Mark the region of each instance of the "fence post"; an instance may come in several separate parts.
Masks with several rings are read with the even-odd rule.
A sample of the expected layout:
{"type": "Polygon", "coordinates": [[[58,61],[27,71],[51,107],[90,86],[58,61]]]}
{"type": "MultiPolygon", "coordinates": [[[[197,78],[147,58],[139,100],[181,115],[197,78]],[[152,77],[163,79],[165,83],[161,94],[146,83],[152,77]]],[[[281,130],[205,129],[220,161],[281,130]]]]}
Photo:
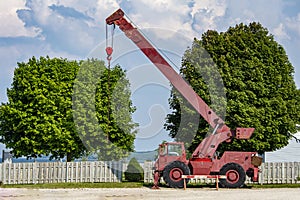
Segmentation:
{"type": "Polygon", "coordinates": [[[31,166],[32,168],[32,183],[35,184],[36,184],[36,170],[37,172],[36,166],[36,162],[33,162],[31,166]]]}
{"type": "Polygon", "coordinates": [[[299,169],[300,164],[298,161],[296,165],[297,166],[296,169],[297,169],[296,176],[296,183],[298,183],[300,178],[300,167],[299,169]]]}
{"type": "Polygon", "coordinates": [[[260,166],[261,174],[259,176],[259,182],[262,186],[264,184],[264,180],[265,170],[265,163],[262,163],[261,168],[260,166]]]}
{"type": "Polygon", "coordinates": [[[119,182],[120,182],[124,181],[122,180],[123,176],[122,178],[123,170],[123,161],[119,161],[119,165],[118,169],[119,175],[119,182]]]}
{"type": "Polygon", "coordinates": [[[4,185],[7,181],[6,179],[6,175],[7,171],[6,173],[6,167],[7,163],[3,163],[3,183],[4,185]]]}
{"type": "Polygon", "coordinates": [[[153,181],[152,179],[153,179],[152,169],[153,167],[153,162],[145,161],[144,164],[144,182],[149,183],[153,181]]]}
{"type": "Polygon", "coordinates": [[[295,162],[291,163],[291,183],[295,183],[295,167],[294,163],[295,162]]]}
{"type": "Polygon", "coordinates": [[[290,183],[290,181],[291,169],[290,162],[287,162],[286,169],[286,183],[290,183]]]}
{"type": "Polygon", "coordinates": [[[286,183],[285,176],[285,163],[282,163],[282,167],[281,171],[282,177],[282,183],[286,183]]]}
{"type": "Polygon", "coordinates": [[[0,184],[1,182],[4,183],[3,178],[3,164],[0,164],[0,184]]]}
{"type": "Polygon", "coordinates": [[[66,160],[65,165],[66,169],[65,170],[65,183],[69,182],[68,181],[68,163],[66,160]]]}
{"type": "Polygon", "coordinates": [[[8,170],[8,177],[7,175],[8,180],[8,184],[12,183],[11,182],[11,163],[9,162],[8,164],[7,162],[8,168],[7,172],[8,170]]]}

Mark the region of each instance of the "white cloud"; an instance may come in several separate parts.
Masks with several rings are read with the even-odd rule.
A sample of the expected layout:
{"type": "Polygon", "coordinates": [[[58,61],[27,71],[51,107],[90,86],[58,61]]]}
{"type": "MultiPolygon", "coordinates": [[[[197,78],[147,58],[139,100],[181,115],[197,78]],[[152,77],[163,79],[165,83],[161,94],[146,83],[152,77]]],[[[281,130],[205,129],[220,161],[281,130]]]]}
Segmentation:
{"type": "Polygon", "coordinates": [[[226,11],[226,4],[224,0],[206,0],[199,2],[200,1],[195,2],[194,6],[193,6],[191,14],[195,20],[193,28],[198,32],[201,33],[206,31],[210,29],[216,29],[217,27],[217,22],[219,18],[224,16],[226,11]]]}
{"type": "Polygon", "coordinates": [[[275,28],[274,28],[272,32],[275,37],[279,40],[290,39],[290,37],[286,31],[283,23],[281,23],[275,28]]]}
{"type": "MultiPolygon", "coordinates": [[[[154,28],[157,30],[158,28],[172,30],[170,33],[180,32],[183,34],[193,36],[193,31],[191,26],[192,22],[190,14],[191,10],[186,1],[174,0],[153,1],[141,0],[135,0],[126,2],[128,7],[129,13],[127,13],[132,21],[141,29],[146,28],[154,28]]],[[[167,39],[173,36],[173,34],[169,35],[162,35],[156,32],[156,36],[167,39]]]]}
{"type": "Polygon", "coordinates": [[[283,15],[282,10],[283,10],[284,2],[283,0],[273,0],[271,4],[269,0],[265,0],[239,1],[238,3],[234,0],[227,0],[225,4],[229,7],[228,8],[226,12],[227,18],[233,23],[247,22],[248,23],[252,21],[258,21],[264,25],[270,26],[274,27],[278,25],[279,22],[283,15]],[[237,21],[240,20],[242,21],[237,21]]]}
{"type": "Polygon", "coordinates": [[[95,6],[94,4],[95,11],[94,9],[94,14],[93,16],[96,22],[101,29],[102,27],[104,31],[104,29],[105,19],[115,11],[119,8],[120,8],[118,1],[114,0],[97,0],[97,2],[95,6]]]}
{"type": "Polygon", "coordinates": [[[119,4],[117,0],[97,0],[97,8],[101,8],[101,10],[109,10],[114,9],[115,11],[115,9],[119,8],[120,5],[119,4]]]}
{"type": "Polygon", "coordinates": [[[52,16],[53,18],[52,12],[49,8],[49,7],[57,2],[56,0],[36,0],[34,1],[27,1],[27,5],[34,13],[33,17],[39,25],[45,25],[43,26],[50,25],[51,25],[52,20],[51,19],[49,24],[49,18],[50,20],[52,16]]]}
{"type": "Polygon", "coordinates": [[[298,13],[297,16],[291,18],[287,18],[287,22],[286,25],[291,31],[295,32],[298,36],[299,38],[300,36],[300,13],[298,13]]]}
{"type": "Polygon", "coordinates": [[[87,1],[77,0],[57,0],[57,3],[54,5],[58,5],[67,7],[72,8],[94,19],[94,21],[93,22],[89,21],[87,22],[90,27],[98,26],[96,25],[101,21],[103,25],[104,21],[105,20],[102,20],[98,19],[99,15],[97,13],[99,9],[98,9],[99,7],[101,11],[101,6],[97,6],[100,5],[102,5],[102,10],[103,9],[103,5],[107,4],[108,5],[116,5],[116,1],[112,1],[106,0],[106,3],[104,3],[104,0],[91,0],[87,1]]]}
{"type": "Polygon", "coordinates": [[[0,37],[18,37],[22,36],[29,37],[33,37],[37,36],[40,32],[39,28],[33,27],[27,28],[24,26],[24,22],[21,21],[18,17],[16,11],[19,9],[26,9],[25,2],[27,1],[23,0],[11,0],[9,1],[0,1],[0,23],[2,28],[0,30],[0,37]]]}
{"type": "MultiPolygon", "coordinates": [[[[174,12],[176,13],[180,13],[185,14],[190,10],[188,7],[187,2],[179,0],[156,0],[150,1],[144,0],[140,0],[145,7],[144,8],[157,11],[159,13],[166,13],[167,15],[174,12]]],[[[133,3],[137,5],[137,1],[136,1],[133,3]]],[[[160,20],[163,21],[163,20],[164,19],[160,20]]]]}
{"type": "MultiPolygon", "coordinates": [[[[81,13],[73,7],[69,7],[62,4],[64,1],[48,0],[38,0],[34,1],[27,1],[27,9],[19,9],[18,12],[19,18],[21,18],[27,27],[34,28],[38,28],[40,31],[40,36],[45,42],[51,46],[53,51],[57,51],[60,52],[65,51],[74,54],[80,55],[89,52],[92,47],[97,43],[95,39],[97,39],[96,32],[96,28],[89,25],[88,21],[92,18],[85,14],[85,11],[81,13]],[[76,18],[77,15],[86,16],[87,19],[80,17],[76,18]],[[65,9],[66,13],[60,9],[65,9]]],[[[93,7],[91,5],[89,8],[93,7]]]]}

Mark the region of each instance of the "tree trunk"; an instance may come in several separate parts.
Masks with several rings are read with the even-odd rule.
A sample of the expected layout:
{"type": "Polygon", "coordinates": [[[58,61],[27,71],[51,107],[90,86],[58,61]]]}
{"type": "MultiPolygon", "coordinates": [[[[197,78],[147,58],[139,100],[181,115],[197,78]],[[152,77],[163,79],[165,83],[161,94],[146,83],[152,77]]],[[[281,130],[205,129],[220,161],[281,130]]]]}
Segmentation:
{"type": "Polygon", "coordinates": [[[72,160],[72,153],[67,153],[67,162],[71,162],[72,160]]]}

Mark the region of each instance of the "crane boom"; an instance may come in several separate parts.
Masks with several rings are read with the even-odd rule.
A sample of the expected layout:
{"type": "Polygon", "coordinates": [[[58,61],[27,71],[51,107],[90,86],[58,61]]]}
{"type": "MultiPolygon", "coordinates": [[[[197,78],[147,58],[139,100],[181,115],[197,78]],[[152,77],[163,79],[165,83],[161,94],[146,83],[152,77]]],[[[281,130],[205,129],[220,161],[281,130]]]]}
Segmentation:
{"type": "MultiPolygon", "coordinates": [[[[194,108],[207,122],[214,129],[214,135],[218,134],[218,137],[214,137],[214,136],[206,138],[206,142],[199,145],[193,153],[193,157],[199,156],[203,157],[212,156],[216,149],[220,143],[231,139],[233,137],[240,139],[247,139],[251,136],[254,129],[252,128],[238,128],[234,131],[230,130],[230,129],[225,123],[204,101],[193,89],[172,67],[164,58],[158,51],[142,34],[132,23],[127,20],[124,13],[121,9],[119,9],[116,11],[106,19],[106,25],[117,25],[125,34],[130,40],[136,44],[145,55],[162,73],[171,83],[176,89],[194,108]]],[[[111,47],[107,47],[107,52],[112,52],[111,47]]]]}
{"type": "Polygon", "coordinates": [[[150,60],[164,75],[171,83],[197,111],[214,129],[217,124],[224,124],[222,129],[229,129],[221,118],[217,116],[215,112],[205,103],[185,80],[178,74],[162,56],[158,51],[152,44],[146,40],[144,36],[140,33],[138,29],[133,26],[124,16],[124,12],[120,9],[114,13],[105,20],[108,25],[114,24],[118,25],[120,29],[124,32],[127,37],[133,41],[150,60]]]}

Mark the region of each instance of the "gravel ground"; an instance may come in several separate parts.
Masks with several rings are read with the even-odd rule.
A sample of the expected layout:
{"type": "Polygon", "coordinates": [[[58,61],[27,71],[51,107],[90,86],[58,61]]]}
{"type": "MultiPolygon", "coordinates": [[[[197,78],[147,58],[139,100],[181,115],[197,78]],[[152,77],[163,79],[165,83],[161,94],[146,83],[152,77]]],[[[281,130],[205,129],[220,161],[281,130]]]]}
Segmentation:
{"type": "Polygon", "coordinates": [[[111,189],[39,189],[14,189],[0,188],[0,200],[20,200],[18,199],[26,200],[56,200],[60,199],[67,200],[118,200],[122,199],[131,200],[148,199],[146,200],[159,199],[178,199],[182,200],[189,199],[203,199],[208,200],[212,199],[217,200],[264,200],[290,200],[299,199],[300,195],[300,188],[270,189],[221,189],[217,190],[210,188],[187,188],[187,190],[179,189],[162,188],[159,190],[152,190],[148,188],[133,188],[111,189]]]}

